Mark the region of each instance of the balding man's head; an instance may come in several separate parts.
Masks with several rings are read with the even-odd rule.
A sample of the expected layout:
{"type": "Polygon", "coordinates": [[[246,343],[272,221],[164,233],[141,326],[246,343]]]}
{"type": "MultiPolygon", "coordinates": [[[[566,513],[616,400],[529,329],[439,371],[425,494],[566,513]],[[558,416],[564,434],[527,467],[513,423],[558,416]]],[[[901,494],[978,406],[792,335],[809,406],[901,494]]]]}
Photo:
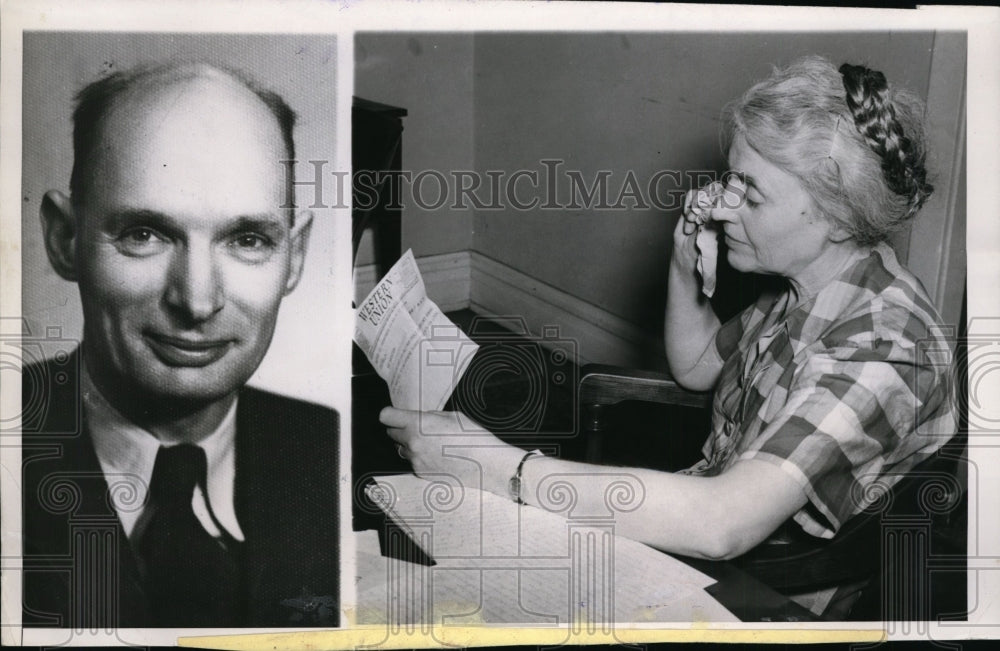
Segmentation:
{"type": "Polygon", "coordinates": [[[168,94],[171,89],[199,83],[215,83],[253,96],[269,111],[280,133],[288,160],[295,160],[293,131],[297,115],[279,94],[263,88],[243,73],[202,63],[184,63],[140,67],[106,76],[87,85],[76,96],[77,105],[73,115],[74,163],[70,183],[71,196],[74,204],[80,204],[85,201],[102,146],[108,119],[114,113],[124,114],[126,120],[134,121],[136,109],[141,110],[154,96],[168,94]]]}

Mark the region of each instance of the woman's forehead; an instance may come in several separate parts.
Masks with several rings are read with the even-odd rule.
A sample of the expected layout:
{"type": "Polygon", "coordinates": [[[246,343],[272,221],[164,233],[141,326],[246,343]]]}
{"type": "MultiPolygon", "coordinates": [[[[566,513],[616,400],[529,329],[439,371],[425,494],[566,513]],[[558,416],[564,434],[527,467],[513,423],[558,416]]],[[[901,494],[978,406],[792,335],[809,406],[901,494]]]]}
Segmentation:
{"type": "Polygon", "coordinates": [[[744,135],[740,134],[733,141],[728,152],[728,161],[729,171],[739,175],[751,184],[764,191],[768,189],[775,190],[786,190],[793,186],[800,188],[801,184],[797,178],[767,159],[750,145],[744,135]]]}

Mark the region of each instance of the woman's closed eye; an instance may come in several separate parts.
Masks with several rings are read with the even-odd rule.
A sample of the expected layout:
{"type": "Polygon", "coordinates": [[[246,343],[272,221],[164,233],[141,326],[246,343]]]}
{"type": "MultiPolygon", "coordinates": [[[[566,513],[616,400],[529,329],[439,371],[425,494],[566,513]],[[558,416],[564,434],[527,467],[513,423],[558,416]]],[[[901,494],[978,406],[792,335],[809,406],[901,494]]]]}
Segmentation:
{"type": "Polygon", "coordinates": [[[737,205],[733,206],[725,206],[729,208],[737,208],[744,203],[752,210],[756,209],[764,202],[764,198],[751,179],[742,173],[736,172],[730,172],[726,174],[724,181],[726,191],[731,195],[726,198],[731,204],[735,198],[737,205]]]}

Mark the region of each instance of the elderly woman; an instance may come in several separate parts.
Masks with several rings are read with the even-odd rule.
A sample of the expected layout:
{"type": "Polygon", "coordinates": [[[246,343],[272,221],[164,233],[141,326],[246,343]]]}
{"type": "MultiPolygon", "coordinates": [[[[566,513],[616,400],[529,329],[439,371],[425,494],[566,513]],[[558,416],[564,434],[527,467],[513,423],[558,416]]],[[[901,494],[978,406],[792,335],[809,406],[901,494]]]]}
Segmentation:
{"type": "MultiPolygon", "coordinates": [[[[940,320],[919,281],[899,264],[886,239],[916,214],[933,189],[926,181],[920,101],[888,87],[882,73],[845,64],[839,70],[824,59],[807,57],[752,87],[727,110],[728,173],[718,195],[706,205],[694,198],[675,229],[664,334],[669,365],[678,383],[695,390],[714,389],[713,423],[702,461],[680,474],[629,468],[642,483],[645,496],[637,509],[617,514],[617,532],[670,552],[712,559],[735,558],[762,542],[789,520],[812,536],[830,537],[873,497],[864,488],[880,477],[887,485],[939,448],[956,431],[948,367],[924,354],[940,320]],[[700,222],[718,231],[730,265],[740,271],[781,277],[780,290],[766,293],[733,320],[722,324],[702,295],[695,232],[700,222]]],[[[458,414],[419,414],[386,408],[381,419],[417,473],[452,472],[472,485],[538,505],[538,486],[551,474],[574,482],[580,509],[603,504],[605,487],[615,477],[599,467],[544,456],[507,445],[458,414]],[[442,445],[462,447],[463,453],[445,456],[442,445]]]]}

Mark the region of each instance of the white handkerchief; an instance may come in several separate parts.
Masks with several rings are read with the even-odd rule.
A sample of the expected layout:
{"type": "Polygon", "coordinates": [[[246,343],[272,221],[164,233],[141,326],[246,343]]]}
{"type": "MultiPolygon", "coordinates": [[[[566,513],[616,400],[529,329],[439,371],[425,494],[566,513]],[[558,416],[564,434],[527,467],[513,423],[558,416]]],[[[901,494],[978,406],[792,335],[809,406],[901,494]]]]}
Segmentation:
{"type": "Polygon", "coordinates": [[[698,226],[695,244],[698,252],[697,265],[697,271],[701,275],[703,283],[702,290],[703,294],[709,298],[713,296],[716,285],[716,273],[718,253],[718,231],[712,222],[698,226]]]}
{"type": "Polygon", "coordinates": [[[708,219],[708,212],[714,207],[724,191],[724,186],[718,182],[714,182],[697,191],[691,210],[698,224],[695,244],[698,252],[696,267],[702,278],[702,291],[709,299],[713,296],[716,285],[716,274],[718,254],[718,231],[716,225],[708,219]]]}

